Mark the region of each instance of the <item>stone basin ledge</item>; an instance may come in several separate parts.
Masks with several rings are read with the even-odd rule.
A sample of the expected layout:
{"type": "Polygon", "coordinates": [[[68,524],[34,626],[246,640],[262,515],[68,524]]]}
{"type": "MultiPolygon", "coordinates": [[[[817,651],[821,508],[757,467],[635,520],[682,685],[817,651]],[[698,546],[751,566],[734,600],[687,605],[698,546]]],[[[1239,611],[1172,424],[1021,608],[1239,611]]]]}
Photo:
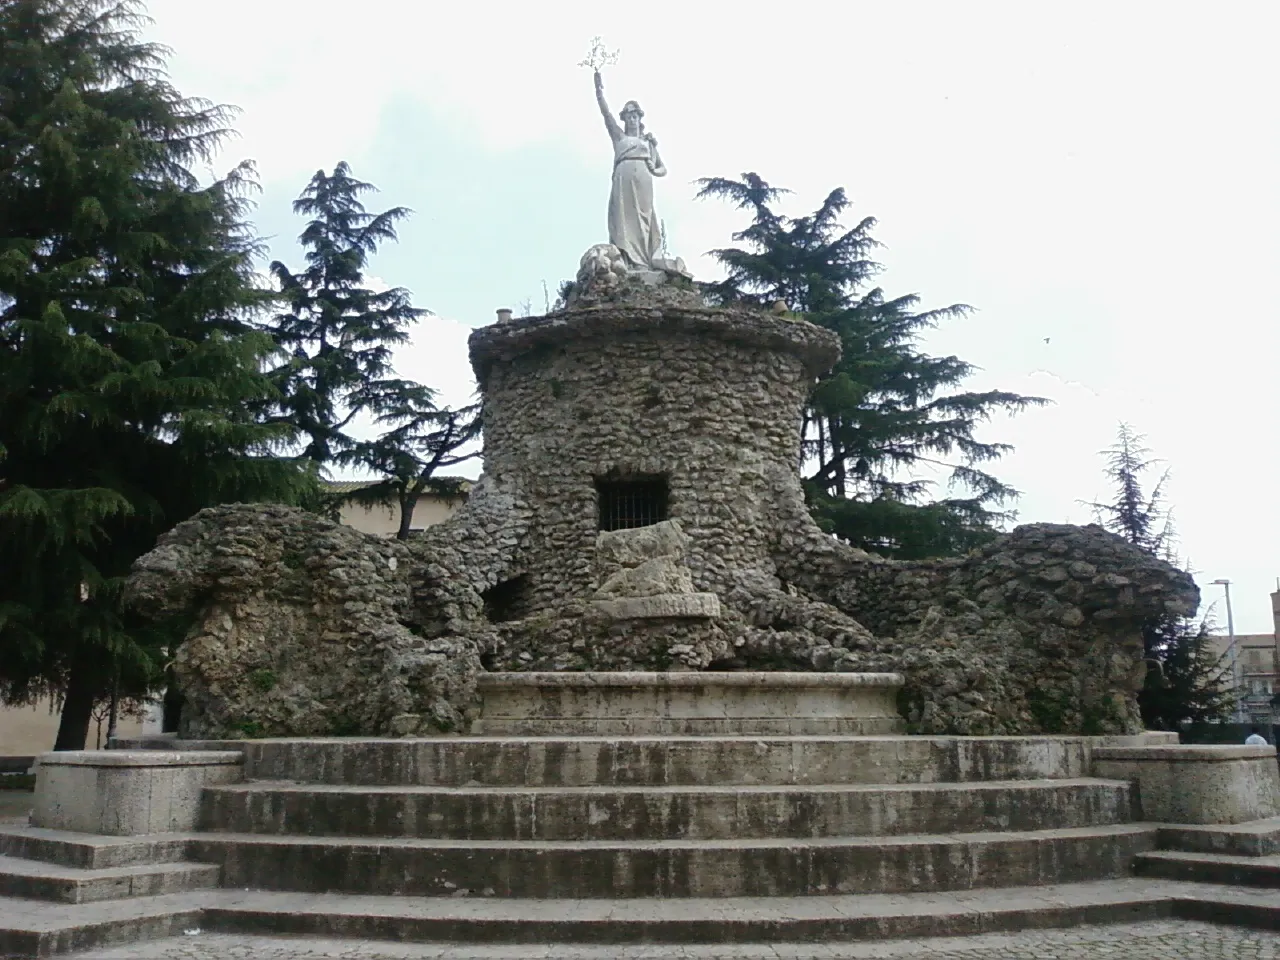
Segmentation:
{"type": "Polygon", "coordinates": [[[731,672],[568,672],[488,673],[478,679],[483,708],[470,733],[483,736],[592,735],[863,735],[900,733],[904,727],[897,709],[897,695],[904,678],[894,673],[731,672]]]}
{"type": "Polygon", "coordinates": [[[579,688],[608,687],[644,687],[681,689],[718,686],[727,687],[833,688],[900,687],[904,681],[900,673],[835,673],[744,671],[725,672],[697,671],[650,672],[642,671],[571,671],[549,672],[497,672],[480,675],[479,683],[482,690],[504,687],[556,687],[579,688]]]}
{"type": "Polygon", "coordinates": [[[112,836],[133,836],[190,831],[196,828],[204,787],[243,780],[244,752],[219,750],[140,750],[76,751],[46,753],[37,758],[35,800],[30,822],[33,827],[112,836]]]}

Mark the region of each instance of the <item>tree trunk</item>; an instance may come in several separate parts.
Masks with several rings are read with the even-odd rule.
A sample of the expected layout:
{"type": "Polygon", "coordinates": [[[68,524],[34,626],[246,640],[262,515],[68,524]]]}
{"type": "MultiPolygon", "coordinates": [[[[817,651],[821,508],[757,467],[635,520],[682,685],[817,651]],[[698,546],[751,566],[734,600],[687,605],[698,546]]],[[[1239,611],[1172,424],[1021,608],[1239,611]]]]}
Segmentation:
{"type": "Polygon", "coordinates": [[[409,539],[413,516],[418,499],[418,495],[405,495],[400,498],[400,524],[396,539],[405,540],[409,539]]]}
{"type": "Polygon", "coordinates": [[[108,747],[117,735],[118,727],[120,671],[118,662],[114,664],[112,687],[108,717],[107,737],[108,747]]]}
{"type": "Polygon", "coordinates": [[[845,454],[837,439],[837,430],[838,422],[833,420],[830,439],[832,461],[835,466],[834,480],[835,492],[837,496],[842,498],[847,495],[847,484],[845,454]]]}
{"type": "Polygon", "coordinates": [[[172,669],[168,669],[166,679],[166,686],[162,703],[162,716],[161,727],[163,733],[178,732],[182,707],[184,699],[176,681],[176,677],[172,669]]]}
{"type": "Polygon", "coordinates": [[[57,751],[80,750],[85,749],[96,690],[93,682],[96,678],[95,671],[83,663],[78,663],[72,668],[68,682],[57,735],[53,749],[57,751]]]}

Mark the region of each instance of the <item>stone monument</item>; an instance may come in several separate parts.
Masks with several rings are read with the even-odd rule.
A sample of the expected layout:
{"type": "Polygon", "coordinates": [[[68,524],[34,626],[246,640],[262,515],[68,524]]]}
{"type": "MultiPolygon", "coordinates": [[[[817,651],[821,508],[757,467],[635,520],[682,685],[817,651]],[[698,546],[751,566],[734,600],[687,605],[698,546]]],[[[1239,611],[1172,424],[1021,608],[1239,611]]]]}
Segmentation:
{"type": "Polygon", "coordinates": [[[0,954],[38,956],[203,930],[415,941],[624,944],[805,942],[941,936],[1172,916],[1274,926],[1276,910],[1253,891],[1212,892],[1211,882],[1267,884],[1280,843],[1280,775],[1272,746],[1181,747],[1176,733],[1142,733],[1134,696],[1143,678],[1142,620],[1191,610],[1198,599],[1189,577],[1096,527],[1024,526],[966,557],[923,563],[888,562],[824,535],[808,516],[799,479],[801,417],[813,383],[840,355],[837,336],[785,311],[708,307],[679,263],[655,256],[650,177],[662,166],[634,111],[624,110],[635,170],[615,175],[608,243],[591,248],[565,309],[475,330],[469,353],[483,396],[485,472],[464,508],[414,541],[372,537],[287,506],[238,504],[204,510],[166,535],[136,566],[126,589],[140,613],[191,619],[174,666],[187,699],[180,735],[39,757],[31,827],[0,824],[0,954]],[[1141,876],[1209,881],[1184,888],[1127,879],[1141,876]]]}
{"type": "Polygon", "coordinates": [[[205,736],[465,732],[475,720],[479,679],[485,672],[762,670],[901,674],[906,679],[898,706],[912,731],[962,734],[1127,733],[1142,729],[1135,701],[1145,670],[1140,624],[1153,615],[1193,611],[1199,596],[1190,577],[1096,527],[1026,525],[964,558],[912,563],[886,561],[823,534],[807,512],[800,481],[801,423],[810,388],[840,357],[837,334],[784,312],[706,305],[681,261],[664,258],[652,184],[666,169],[635,100],[613,118],[593,55],[596,98],[615,150],[607,243],[588,249],[563,309],[541,317],[505,318],[470,335],[470,357],[483,399],[484,470],[465,507],[421,538],[403,543],[363,535],[286,507],[238,505],[207,510],[179,526],[139,561],[127,589],[139,611],[194,614],[195,626],[174,665],[187,697],[183,734],[205,736]]]}

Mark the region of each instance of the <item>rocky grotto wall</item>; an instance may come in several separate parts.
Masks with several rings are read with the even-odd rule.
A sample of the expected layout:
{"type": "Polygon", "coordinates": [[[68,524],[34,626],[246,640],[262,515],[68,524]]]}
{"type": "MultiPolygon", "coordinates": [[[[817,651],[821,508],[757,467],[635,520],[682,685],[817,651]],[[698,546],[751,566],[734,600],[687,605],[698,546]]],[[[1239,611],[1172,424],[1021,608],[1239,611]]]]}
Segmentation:
{"type": "Polygon", "coordinates": [[[971,557],[928,563],[892,563],[858,551],[820,532],[804,507],[797,467],[803,404],[812,381],[839,357],[835,335],[810,324],[751,310],[712,309],[671,300],[649,304],[605,302],[542,317],[501,322],[473,333],[470,352],[484,398],[485,472],[464,509],[420,538],[402,544],[365,536],[287,508],[238,505],[205,511],[168,535],[138,565],[128,588],[139,608],[157,615],[194,612],[197,622],[175,665],[188,698],[183,731],[191,735],[438,732],[466,730],[474,711],[478,670],[689,669],[893,670],[906,674],[903,711],[915,730],[958,733],[1127,732],[1140,728],[1135,699],[1144,672],[1139,624],[1156,613],[1190,611],[1198,598],[1190,578],[1095,527],[1023,526],[971,557]]]}

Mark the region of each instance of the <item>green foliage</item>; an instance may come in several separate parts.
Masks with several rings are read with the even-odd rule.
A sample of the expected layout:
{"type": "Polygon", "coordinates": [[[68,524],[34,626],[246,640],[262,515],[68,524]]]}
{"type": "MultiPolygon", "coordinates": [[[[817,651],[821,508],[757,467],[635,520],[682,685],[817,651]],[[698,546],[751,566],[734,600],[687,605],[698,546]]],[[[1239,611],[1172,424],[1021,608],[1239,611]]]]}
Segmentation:
{"type": "MultiPolygon", "coordinates": [[[[1143,624],[1144,653],[1149,667],[1138,702],[1147,729],[1176,730],[1229,720],[1234,710],[1229,684],[1229,669],[1211,649],[1207,622],[1167,616],[1143,624]]],[[[1127,424],[1120,423],[1116,443],[1103,452],[1107,462],[1106,475],[1115,487],[1115,498],[1109,502],[1090,503],[1101,525],[1152,555],[1177,563],[1171,511],[1165,505],[1164,491],[1169,471],[1164,470],[1146,494],[1145,475],[1159,464],[1144,445],[1144,438],[1127,424]]]]}
{"type": "Polygon", "coordinates": [[[842,189],[833,190],[813,214],[791,219],[772,208],[786,192],[747,172],[741,179],[701,179],[699,197],[724,199],[751,215],[751,223],[732,237],[741,246],[711,251],[726,269],[726,279],[702,287],[712,302],[770,306],[781,301],[788,311],[840,335],[844,355],[836,368],[814,385],[804,426],[806,482],[815,516],[824,528],[861,547],[894,557],[915,558],[961,553],[985,541],[1010,514],[1004,509],[1017,495],[984,468],[1010,451],[1009,445],[981,442],[974,436],[977,427],[998,412],[1016,412],[1045,401],[1002,391],[966,392],[959,388],[976,368],[956,357],[930,357],[919,350],[920,335],[943,320],[963,317],[970,309],[962,304],[920,312],[916,296],[889,298],[870,282],[880,268],[872,259],[874,218],[865,218],[849,229],[839,222],[850,203],[842,189]],[[949,470],[949,484],[964,495],[931,501],[931,482],[917,473],[924,466],[949,470]]]}
{"type": "Polygon", "coordinates": [[[965,499],[947,499],[930,503],[909,503],[891,498],[865,499],[832,496],[815,483],[808,482],[806,490],[812,514],[821,529],[849,538],[850,533],[857,534],[854,541],[860,547],[906,560],[922,559],[963,553],[989,542],[997,535],[987,514],[965,499]]]}
{"type": "Polygon", "coordinates": [[[261,692],[267,693],[274,689],[278,681],[276,675],[272,670],[265,668],[261,668],[253,671],[249,674],[250,683],[261,692]]]}
{"type": "Polygon", "coordinates": [[[569,300],[573,295],[576,289],[576,280],[564,280],[559,285],[557,289],[557,295],[550,312],[554,312],[561,311],[567,308],[569,300]]]}
{"type": "Polygon", "coordinates": [[[1043,733],[1052,735],[1067,733],[1067,715],[1068,705],[1066,701],[1061,699],[1050,699],[1043,690],[1035,689],[1028,692],[1027,706],[1036,724],[1036,729],[1043,733]]]}
{"type": "Polygon", "coordinates": [[[120,678],[122,696],[142,695],[162,674],[160,663],[176,639],[169,630],[136,624],[120,604],[122,578],[161,533],[208,504],[229,500],[298,500],[315,486],[309,473],[272,455],[291,436],[287,426],[258,423],[250,409],[272,398],[272,385],[259,371],[274,345],[248,322],[266,296],[252,281],[258,245],[245,220],[254,171],[246,164],[204,185],[191,170],[210,161],[228,131],[229,109],[181,96],[165,78],[162,49],[137,39],[142,20],[132,0],[8,0],[0,6],[0,696],[13,700],[55,690],[67,698],[58,747],[82,746],[92,708],[120,678]]]}
{"type": "Polygon", "coordinates": [[[398,206],[376,214],[367,213],[360,198],[376,188],[353,178],[345,161],[330,174],[318,170],[293,206],[296,214],[311,217],[299,239],[305,250],[306,269],[294,274],[279,260],[270,265],[289,311],[274,316],[266,327],[286,359],[271,373],[281,397],[270,420],[295,426],[307,441],[301,455],[323,467],[335,463],[358,443],[347,428],[365,410],[381,414],[430,397],[429,390],[392,377],[392,347],[408,341],[410,326],[429,312],[412,306],[409,292],[402,287],[376,292],[364,286],[364,270],[382,242],[397,240],[396,224],[410,215],[408,209],[398,206]]]}
{"type": "Polygon", "coordinates": [[[232,725],[232,729],[250,739],[261,737],[265,729],[262,723],[255,719],[246,719],[232,725]]]}
{"type": "Polygon", "coordinates": [[[1090,503],[1099,524],[1150,554],[1173,560],[1174,537],[1171,512],[1166,506],[1164,490],[1169,476],[1168,468],[1162,472],[1147,495],[1143,488],[1143,477],[1161,462],[1150,457],[1150,451],[1143,445],[1145,438],[1126,423],[1119,423],[1116,444],[1102,453],[1108,463],[1104,472],[1115,488],[1115,499],[1108,503],[1096,502],[1090,503]]]}
{"type": "Polygon", "coordinates": [[[345,714],[339,714],[333,718],[330,724],[329,735],[339,737],[357,736],[368,732],[363,729],[358,721],[345,714]]]}
{"type": "Polygon", "coordinates": [[[411,325],[429,312],[411,305],[409,291],[399,287],[377,293],[363,285],[369,259],[383,242],[397,240],[396,226],[410,211],[398,206],[377,214],[367,212],[360,198],[376,188],[352,177],[348,164],[339,162],[332,174],[317,172],[294,205],[295,213],[311,217],[299,240],[306,249],[306,269],[296,275],[278,261],[270,266],[290,310],[274,317],[267,327],[286,360],[272,374],[283,398],[268,419],[293,425],[308,439],[301,455],[321,467],[344,466],[369,470],[383,479],[321,505],[331,515],[345,502],[383,503],[392,498],[400,506],[400,538],[408,538],[417,501],[436,486],[435,470],[475,457],[479,450],[466,449],[479,434],[478,408],[473,405],[456,410],[438,409],[431,388],[393,376],[392,347],[407,342],[411,325]],[[369,415],[384,432],[374,440],[359,440],[348,429],[360,414],[369,415]]]}
{"type": "Polygon", "coordinates": [[[1147,729],[1170,730],[1194,729],[1210,723],[1226,722],[1232,719],[1234,706],[1230,691],[1230,667],[1212,648],[1207,622],[1196,623],[1170,618],[1143,625],[1144,646],[1149,667],[1138,701],[1147,729]]]}

